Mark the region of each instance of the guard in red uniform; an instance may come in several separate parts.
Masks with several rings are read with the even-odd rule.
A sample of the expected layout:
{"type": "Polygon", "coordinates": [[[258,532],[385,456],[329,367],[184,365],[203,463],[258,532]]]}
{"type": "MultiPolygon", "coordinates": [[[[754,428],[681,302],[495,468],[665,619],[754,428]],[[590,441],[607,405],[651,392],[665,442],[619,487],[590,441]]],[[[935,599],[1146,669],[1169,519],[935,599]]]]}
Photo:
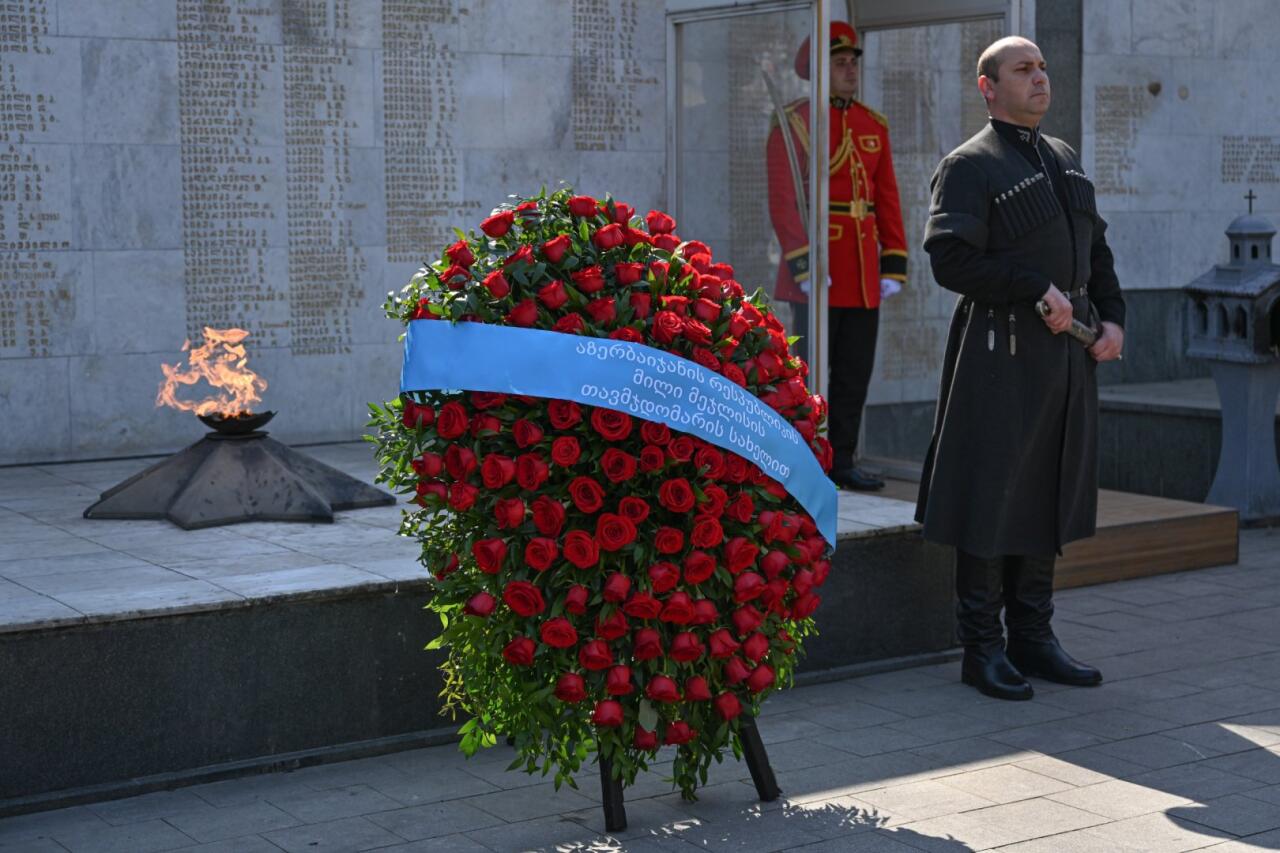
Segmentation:
{"type": "MultiPolygon", "coordinates": [[[[855,100],[859,79],[857,33],[847,22],[831,23],[830,38],[831,59],[829,233],[829,321],[829,427],[835,456],[831,477],[841,487],[870,491],[884,487],[882,481],[855,466],[859,427],[873,369],[880,301],[899,291],[906,278],[906,244],[885,116],[855,100]]],[[[810,291],[808,234],[799,213],[808,196],[809,100],[800,98],[783,108],[804,187],[800,197],[783,135],[776,114],[766,148],[771,219],[783,253],[774,298],[794,304],[792,334],[807,335],[807,295],[810,291]]],[[[809,40],[805,40],[796,56],[795,71],[803,80],[809,77],[809,40]]]]}

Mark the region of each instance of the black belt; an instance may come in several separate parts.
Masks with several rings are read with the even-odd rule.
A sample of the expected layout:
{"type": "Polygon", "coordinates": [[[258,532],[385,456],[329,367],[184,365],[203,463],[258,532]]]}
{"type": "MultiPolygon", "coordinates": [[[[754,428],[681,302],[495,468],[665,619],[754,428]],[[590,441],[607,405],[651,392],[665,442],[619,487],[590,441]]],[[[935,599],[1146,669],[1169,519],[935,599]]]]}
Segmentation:
{"type": "Polygon", "coordinates": [[[860,200],[856,202],[834,201],[829,202],[829,211],[840,214],[849,215],[855,215],[855,207],[861,208],[863,212],[861,215],[866,215],[875,211],[875,206],[874,202],[864,200],[860,200]]]}

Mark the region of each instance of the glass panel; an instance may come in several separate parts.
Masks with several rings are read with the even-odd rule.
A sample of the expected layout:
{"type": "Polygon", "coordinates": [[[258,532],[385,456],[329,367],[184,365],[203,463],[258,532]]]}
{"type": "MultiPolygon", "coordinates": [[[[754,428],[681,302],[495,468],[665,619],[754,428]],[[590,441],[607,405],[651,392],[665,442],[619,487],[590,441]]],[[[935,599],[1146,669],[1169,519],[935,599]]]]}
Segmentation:
{"type": "MultiPolygon", "coordinates": [[[[797,10],[761,12],[680,24],[678,28],[676,175],[674,207],[682,237],[700,239],[712,246],[716,259],[734,265],[736,277],[750,293],[760,286],[773,298],[783,254],[770,213],[766,145],[776,112],[763,71],[767,71],[777,88],[778,100],[784,105],[809,94],[810,84],[794,72],[797,49],[811,31],[811,10],[803,6],[797,10]]],[[[780,320],[793,330],[789,302],[775,303],[780,320]]],[[[785,159],[773,169],[775,180],[793,181],[785,159]]],[[[794,152],[807,173],[808,153],[801,147],[794,152]]],[[[787,218],[798,228],[799,213],[792,211],[787,218]]]]}
{"type": "MultiPolygon", "coordinates": [[[[869,404],[931,401],[936,399],[946,335],[956,297],[935,284],[921,242],[928,211],[930,178],[942,157],[981,128],[986,122],[986,106],[976,86],[976,62],[983,48],[1005,34],[1004,17],[864,32],[862,100],[887,116],[909,254],[909,279],[904,291],[890,299],[882,309],[876,368],[869,395],[869,404]]],[[[925,448],[893,448],[891,436],[867,436],[868,454],[922,457],[925,448]]]]}

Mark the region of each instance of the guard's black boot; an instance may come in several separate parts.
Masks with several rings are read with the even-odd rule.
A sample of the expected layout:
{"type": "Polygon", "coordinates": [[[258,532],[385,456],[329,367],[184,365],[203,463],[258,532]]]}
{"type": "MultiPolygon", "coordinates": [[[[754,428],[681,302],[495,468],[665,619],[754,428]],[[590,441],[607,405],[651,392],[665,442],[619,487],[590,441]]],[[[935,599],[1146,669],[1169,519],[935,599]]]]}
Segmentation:
{"type": "Polygon", "coordinates": [[[1007,646],[1007,657],[1023,674],[1058,683],[1075,686],[1093,686],[1102,683],[1102,675],[1099,670],[1076,660],[1064,651],[1051,630],[1054,557],[1019,556],[1006,558],[1004,577],[1005,618],[1009,638],[1007,646]]]}
{"type": "Polygon", "coordinates": [[[884,488],[885,484],[883,480],[853,465],[832,470],[829,477],[841,488],[859,491],[877,491],[884,488]]]}
{"type": "Polygon", "coordinates": [[[975,687],[986,695],[1005,700],[1027,700],[1033,697],[1032,687],[1006,657],[999,615],[1002,604],[1001,587],[1003,575],[1003,562],[1001,558],[985,559],[957,550],[956,574],[958,637],[964,648],[961,675],[962,682],[975,687]]]}

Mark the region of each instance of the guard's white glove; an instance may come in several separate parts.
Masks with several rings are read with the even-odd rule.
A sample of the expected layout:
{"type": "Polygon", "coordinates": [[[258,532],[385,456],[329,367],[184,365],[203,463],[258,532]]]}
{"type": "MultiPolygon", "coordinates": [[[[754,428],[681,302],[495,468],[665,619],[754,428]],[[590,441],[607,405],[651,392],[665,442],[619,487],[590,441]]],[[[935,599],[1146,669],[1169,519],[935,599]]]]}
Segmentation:
{"type": "Polygon", "coordinates": [[[901,291],[903,285],[898,280],[890,278],[882,278],[880,282],[881,294],[882,300],[885,300],[901,291]]]}
{"type": "MultiPolygon", "coordinates": [[[[808,296],[810,292],[810,286],[809,279],[805,279],[804,281],[799,282],[798,286],[802,293],[808,296]]],[[[829,289],[833,285],[829,274],[826,279],[826,284],[829,289]]]]}

